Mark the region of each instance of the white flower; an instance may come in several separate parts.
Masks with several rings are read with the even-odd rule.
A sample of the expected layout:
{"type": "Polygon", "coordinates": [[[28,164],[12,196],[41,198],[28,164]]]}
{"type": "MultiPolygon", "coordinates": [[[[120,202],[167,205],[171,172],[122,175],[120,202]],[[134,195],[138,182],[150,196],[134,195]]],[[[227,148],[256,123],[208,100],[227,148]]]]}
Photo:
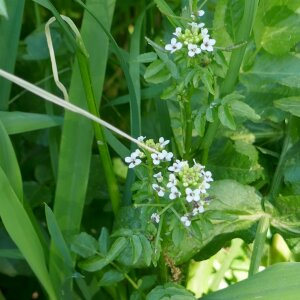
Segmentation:
{"type": "Polygon", "coordinates": [[[165,50],[167,50],[171,52],[171,53],[175,53],[174,52],[181,49],[182,48],[182,44],[181,42],[177,42],[176,38],[172,38],[171,41],[171,43],[166,45],[165,48],[165,50]]]}
{"type": "Polygon", "coordinates": [[[194,57],[197,54],[201,53],[201,50],[197,45],[193,44],[188,44],[188,54],[190,57],[194,57]]]}
{"type": "Polygon", "coordinates": [[[205,211],[203,206],[202,205],[198,205],[200,206],[194,208],[192,212],[192,215],[195,216],[195,215],[203,213],[205,211]]]}
{"type": "Polygon", "coordinates": [[[136,151],[132,153],[131,153],[130,157],[125,157],[125,162],[128,163],[129,163],[129,168],[133,168],[138,165],[142,162],[141,159],[137,158],[139,157],[139,155],[136,151]]]}
{"type": "Polygon", "coordinates": [[[154,179],[155,177],[158,182],[162,182],[163,180],[163,178],[161,172],[158,173],[153,175],[154,179]]]}
{"type": "Polygon", "coordinates": [[[197,12],[199,17],[203,16],[205,13],[203,10],[200,10],[197,12]]]}
{"type": "Polygon", "coordinates": [[[207,189],[211,188],[210,187],[210,184],[205,181],[204,181],[200,184],[199,189],[200,193],[205,194],[206,194],[207,189]]]}
{"type": "Polygon", "coordinates": [[[162,150],[162,152],[158,154],[158,158],[163,161],[171,161],[171,160],[173,157],[173,153],[171,152],[167,152],[166,150],[162,150]]]}
{"type": "Polygon", "coordinates": [[[146,136],[140,136],[136,138],[138,139],[137,140],[141,142],[143,142],[146,138],[146,136]]]}
{"type": "Polygon", "coordinates": [[[151,157],[153,161],[154,166],[155,165],[159,165],[160,163],[160,157],[159,156],[160,152],[159,154],[155,153],[153,153],[152,152],[151,157]]]}
{"type": "Polygon", "coordinates": [[[150,218],[151,218],[152,221],[158,223],[159,223],[160,219],[160,217],[158,213],[153,213],[150,218]]]}
{"type": "Polygon", "coordinates": [[[181,171],[181,170],[183,166],[183,162],[179,160],[176,160],[176,162],[174,162],[172,166],[168,167],[168,170],[176,173],[181,171]]]}
{"type": "Polygon", "coordinates": [[[131,154],[135,154],[136,156],[141,158],[144,157],[144,153],[142,152],[138,149],[137,149],[131,154]]]}
{"type": "Polygon", "coordinates": [[[164,188],[162,187],[157,184],[152,184],[152,188],[156,191],[159,197],[163,197],[164,195],[164,188]]]}
{"type": "Polygon", "coordinates": [[[207,28],[203,28],[201,29],[201,33],[203,40],[205,38],[209,38],[208,29],[207,28]]]}
{"type": "Polygon", "coordinates": [[[180,27],[178,27],[174,30],[176,31],[172,34],[178,37],[182,34],[182,28],[180,27]]]}
{"type": "Polygon", "coordinates": [[[191,224],[191,222],[187,216],[182,216],[180,219],[183,224],[187,227],[189,227],[191,224]]]}
{"type": "Polygon", "coordinates": [[[173,173],[169,175],[169,181],[167,185],[168,188],[172,188],[172,187],[176,186],[177,182],[177,181],[176,177],[173,173]]]}
{"type": "Polygon", "coordinates": [[[200,200],[200,190],[198,189],[193,190],[189,188],[186,188],[185,192],[186,194],[186,201],[189,202],[196,201],[196,202],[200,200]]]}
{"type": "Polygon", "coordinates": [[[213,51],[213,45],[217,42],[213,39],[209,39],[209,37],[205,36],[203,39],[203,41],[201,45],[201,49],[204,50],[211,52],[213,51]]]}
{"type": "Polygon", "coordinates": [[[205,171],[207,172],[203,172],[203,174],[205,182],[212,182],[213,181],[212,174],[210,171],[205,171]]]}
{"type": "Polygon", "coordinates": [[[161,137],[160,136],[159,141],[161,147],[165,147],[168,143],[169,144],[170,141],[169,140],[165,140],[163,139],[165,138],[161,137]]]}
{"type": "Polygon", "coordinates": [[[178,190],[176,186],[172,186],[171,188],[171,192],[169,196],[169,199],[173,200],[180,197],[181,196],[181,192],[178,190]]]}

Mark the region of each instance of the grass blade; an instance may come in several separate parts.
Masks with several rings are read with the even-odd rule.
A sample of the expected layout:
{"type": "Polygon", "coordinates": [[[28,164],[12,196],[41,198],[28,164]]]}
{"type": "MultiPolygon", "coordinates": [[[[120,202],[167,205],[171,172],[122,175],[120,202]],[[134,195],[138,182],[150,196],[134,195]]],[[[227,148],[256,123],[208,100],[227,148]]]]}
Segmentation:
{"type": "Polygon", "coordinates": [[[0,166],[0,216],[5,227],[10,236],[22,253],[31,268],[47,292],[50,299],[53,300],[57,299],[55,292],[50,279],[46,265],[44,252],[38,236],[25,210],[10,184],[10,183],[2,168],[0,166]]]}
{"type": "MultiPolygon", "coordinates": [[[[11,0],[7,2],[7,7],[8,19],[1,18],[0,23],[0,33],[1,37],[0,50],[0,67],[5,70],[9,72],[13,72],[16,59],[19,42],[19,37],[22,21],[23,12],[25,0],[11,0]]],[[[10,96],[11,83],[0,78],[0,110],[7,110],[8,106],[9,94],[10,96]]]]}
{"type": "Polygon", "coordinates": [[[9,181],[12,188],[20,201],[23,201],[23,191],[21,174],[15,153],[9,137],[1,121],[0,122],[0,139],[1,143],[0,152],[0,165],[2,169],[6,175],[9,181]]]}
{"type": "Polygon", "coordinates": [[[52,116],[40,114],[20,112],[4,112],[0,111],[0,118],[8,134],[15,134],[27,132],[42,129],[58,126],[62,125],[63,121],[63,117],[52,116]]]}

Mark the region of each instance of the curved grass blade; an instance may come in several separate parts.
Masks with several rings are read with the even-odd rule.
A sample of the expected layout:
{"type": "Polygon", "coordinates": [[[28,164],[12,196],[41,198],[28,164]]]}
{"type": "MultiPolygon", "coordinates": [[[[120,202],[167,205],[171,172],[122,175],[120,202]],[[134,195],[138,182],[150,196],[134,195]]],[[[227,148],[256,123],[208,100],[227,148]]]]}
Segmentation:
{"type": "Polygon", "coordinates": [[[50,299],[54,300],[58,299],[49,276],[46,264],[44,251],[38,236],[25,210],[10,184],[10,183],[2,168],[0,166],[0,216],[5,227],[10,236],[22,253],[31,268],[46,291],[50,299]]]}

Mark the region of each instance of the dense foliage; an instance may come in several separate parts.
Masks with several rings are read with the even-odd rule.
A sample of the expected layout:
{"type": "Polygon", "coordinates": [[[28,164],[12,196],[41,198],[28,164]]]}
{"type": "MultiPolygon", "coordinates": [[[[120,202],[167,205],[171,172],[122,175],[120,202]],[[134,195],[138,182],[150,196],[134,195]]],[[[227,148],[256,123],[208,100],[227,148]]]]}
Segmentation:
{"type": "Polygon", "coordinates": [[[81,1],[19,0],[0,0],[0,257],[0,299],[148,299],[297,299],[299,294],[300,258],[300,4],[298,0],[171,0],[138,1],[92,0],[81,1]]]}

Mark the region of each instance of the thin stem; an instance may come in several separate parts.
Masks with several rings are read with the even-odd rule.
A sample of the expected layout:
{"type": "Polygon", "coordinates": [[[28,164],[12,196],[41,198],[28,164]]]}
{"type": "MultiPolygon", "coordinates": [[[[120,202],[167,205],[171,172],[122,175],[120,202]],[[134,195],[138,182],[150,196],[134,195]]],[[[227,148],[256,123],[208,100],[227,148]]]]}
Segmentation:
{"type": "Polygon", "coordinates": [[[113,262],[109,263],[116,269],[124,275],[124,276],[133,287],[134,289],[138,290],[139,286],[138,288],[137,282],[136,284],[134,281],[127,273],[122,271],[122,270],[118,265],[113,262]]]}
{"type": "MultiPolygon", "coordinates": [[[[103,167],[108,188],[108,192],[110,196],[113,211],[116,216],[120,207],[120,195],[116,177],[114,173],[111,159],[106,141],[104,135],[102,126],[94,122],[93,121],[93,126],[98,149],[101,157],[103,167]]],[[[82,79],[85,91],[89,110],[95,116],[99,117],[99,114],[94,93],[92,86],[92,81],[90,75],[89,64],[87,58],[83,52],[79,49],[77,52],[77,57],[81,74],[82,79]]]]}
{"type": "Polygon", "coordinates": [[[286,155],[290,147],[292,138],[291,131],[292,131],[294,126],[292,122],[296,119],[291,114],[287,121],[287,125],[284,143],[275,172],[273,178],[271,185],[269,194],[269,198],[272,203],[278,194],[280,187],[283,175],[283,168],[285,163],[286,157],[286,155]]]}
{"type": "Polygon", "coordinates": [[[265,243],[266,238],[270,223],[270,216],[266,214],[266,215],[262,216],[259,221],[254,242],[249,271],[248,274],[249,277],[253,275],[258,272],[261,261],[263,254],[265,243]]]}

